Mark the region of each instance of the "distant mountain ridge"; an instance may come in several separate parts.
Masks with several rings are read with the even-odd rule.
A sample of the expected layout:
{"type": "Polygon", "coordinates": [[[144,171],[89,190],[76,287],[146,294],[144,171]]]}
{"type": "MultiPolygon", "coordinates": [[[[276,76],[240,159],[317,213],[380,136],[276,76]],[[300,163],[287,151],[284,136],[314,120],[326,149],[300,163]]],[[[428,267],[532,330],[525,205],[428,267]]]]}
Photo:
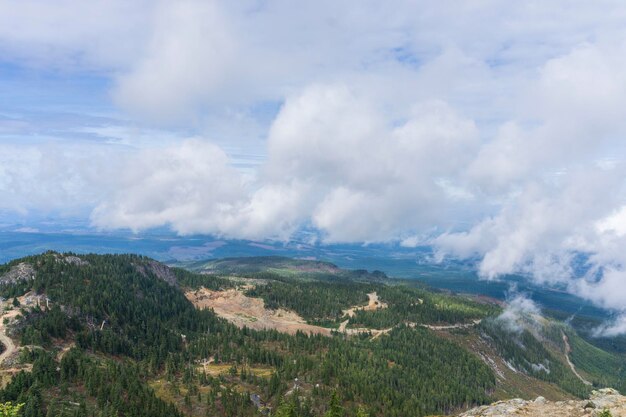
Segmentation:
{"type": "Polygon", "coordinates": [[[198,273],[222,275],[251,274],[266,272],[275,273],[284,276],[298,276],[303,278],[308,277],[319,279],[325,277],[331,277],[370,280],[384,280],[388,278],[384,272],[376,270],[370,272],[364,269],[348,270],[340,268],[332,262],[311,259],[293,258],[281,256],[265,256],[261,257],[241,257],[225,258],[187,263],[174,264],[198,273]]]}

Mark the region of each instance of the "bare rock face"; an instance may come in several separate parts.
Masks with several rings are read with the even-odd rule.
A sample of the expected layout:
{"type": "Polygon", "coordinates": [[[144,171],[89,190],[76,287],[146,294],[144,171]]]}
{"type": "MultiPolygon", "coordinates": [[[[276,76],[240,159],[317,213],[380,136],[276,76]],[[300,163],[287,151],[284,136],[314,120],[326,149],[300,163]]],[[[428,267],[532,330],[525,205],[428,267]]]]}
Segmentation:
{"type": "Polygon", "coordinates": [[[534,401],[518,399],[497,402],[491,405],[478,407],[463,413],[458,417],[504,417],[515,416],[538,417],[597,417],[605,410],[609,410],[613,417],[626,417],[626,398],[613,389],[605,388],[593,392],[589,400],[577,401],[579,400],[551,402],[540,396],[534,401]]]}
{"type": "Polygon", "coordinates": [[[0,277],[0,284],[15,284],[22,281],[26,281],[34,279],[35,275],[35,270],[32,265],[23,262],[11,268],[11,270],[0,277]]]}
{"type": "Polygon", "coordinates": [[[91,265],[86,261],[76,256],[65,256],[63,259],[66,263],[78,266],[86,266],[91,265]]]}
{"type": "Polygon", "coordinates": [[[88,262],[77,256],[69,255],[64,255],[56,253],[52,253],[54,257],[57,262],[62,262],[67,264],[79,266],[81,267],[90,265],[89,262],[88,262]]]}
{"type": "Polygon", "coordinates": [[[143,264],[136,264],[135,266],[140,273],[144,275],[148,275],[148,273],[152,273],[158,278],[164,281],[173,286],[177,286],[177,278],[169,267],[163,264],[156,261],[149,261],[143,264]]]}

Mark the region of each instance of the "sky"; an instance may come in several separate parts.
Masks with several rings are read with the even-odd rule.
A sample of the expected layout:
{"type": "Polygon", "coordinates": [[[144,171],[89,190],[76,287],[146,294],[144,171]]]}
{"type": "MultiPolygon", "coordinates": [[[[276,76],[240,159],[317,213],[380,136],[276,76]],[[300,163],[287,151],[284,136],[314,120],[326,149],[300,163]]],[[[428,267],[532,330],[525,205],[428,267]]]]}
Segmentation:
{"type": "Polygon", "coordinates": [[[492,280],[509,273],[523,273],[540,283],[563,285],[571,292],[624,314],[601,330],[606,334],[626,333],[626,189],[626,5],[621,1],[321,1],[78,1],[0,0],[0,224],[26,226],[43,218],[105,230],[143,231],[164,226],[179,234],[208,234],[225,238],[290,240],[299,230],[312,230],[318,244],[392,242],[405,246],[432,245],[440,256],[478,259],[480,276],[492,280]]]}

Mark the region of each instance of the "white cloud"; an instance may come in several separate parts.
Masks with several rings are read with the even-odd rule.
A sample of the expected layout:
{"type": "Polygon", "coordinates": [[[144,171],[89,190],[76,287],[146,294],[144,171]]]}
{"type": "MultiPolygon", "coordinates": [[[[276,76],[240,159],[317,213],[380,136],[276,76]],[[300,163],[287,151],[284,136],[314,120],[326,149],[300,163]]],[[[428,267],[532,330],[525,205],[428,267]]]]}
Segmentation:
{"type": "Polygon", "coordinates": [[[147,40],[154,2],[146,1],[127,2],[122,0],[113,0],[105,2],[84,2],[73,0],[63,0],[53,3],[42,0],[17,1],[11,0],[1,0],[0,5],[0,48],[4,60],[11,59],[36,68],[44,67],[60,70],[82,70],[105,71],[126,69],[147,40]]]}
{"type": "Polygon", "coordinates": [[[221,231],[234,207],[241,203],[244,195],[244,185],[242,177],[234,168],[230,167],[227,155],[218,147],[205,141],[197,140],[187,140],[180,145],[157,149],[144,150],[127,160],[123,168],[111,181],[113,188],[110,195],[93,210],[92,219],[96,226],[107,228],[129,228],[136,231],[159,226],[168,225],[181,234],[200,233],[212,233],[221,231]]]}
{"type": "Polygon", "coordinates": [[[4,197],[0,201],[0,209],[7,209],[23,214],[33,209],[39,210],[74,213],[79,213],[91,209],[101,196],[103,190],[109,189],[108,179],[121,168],[121,160],[126,152],[92,144],[59,145],[50,143],[43,145],[28,145],[0,144],[0,191],[4,197]]]}
{"type": "Polygon", "coordinates": [[[486,143],[468,169],[470,179],[486,196],[500,201],[500,209],[465,232],[444,234],[435,240],[441,250],[461,256],[477,255],[482,259],[479,268],[483,277],[492,278],[508,273],[525,272],[541,282],[565,283],[570,291],[608,308],[622,310],[626,302],[625,258],[621,253],[624,242],[621,230],[625,176],[623,138],[626,134],[624,120],[626,73],[626,62],[623,58],[624,45],[608,43],[585,44],[560,57],[547,61],[525,99],[521,101],[518,119],[503,125],[493,141],[486,143]],[[580,252],[589,254],[589,271],[584,277],[571,266],[574,256],[580,252]]]}
{"type": "Polygon", "coordinates": [[[626,206],[622,206],[616,210],[608,216],[599,220],[596,224],[597,231],[602,234],[605,233],[614,233],[617,237],[622,237],[626,235],[626,206]]]}
{"type": "Polygon", "coordinates": [[[161,121],[177,120],[190,112],[197,106],[211,99],[226,80],[225,75],[234,70],[233,61],[238,45],[229,33],[228,20],[213,1],[183,1],[172,3],[161,3],[156,9],[152,37],[129,72],[119,78],[115,94],[116,99],[124,108],[161,121]]]}
{"type": "Polygon", "coordinates": [[[394,126],[382,116],[375,105],[341,85],[323,86],[318,85],[287,101],[272,127],[269,138],[269,157],[266,168],[267,181],[279,183],[286,179],[294,179],[310,185],[308,211],[314,225],[323,231],[326,241],[367,241],[392,239],[407,230],[422,228],[443,220],[446,214],[444,208],[447,193],[439,186],[437,179],[443,177],[456,177],[467,158],[478,145],[477,130],[473,122],[457,115],[449,106],[440,102],[427,102],[414,107],[403,123],[394,126]]]}
{"type": "Polygon", "coordinates": [[[621,315],[611,322],[606,324],[599,327],[594,330],[594,335],[598,337],[611,337],[619,335],[626,333],[626,315],[621,315]]]}
{"type": "Polygon", "coordinates": [[[496,318],[505,328],[511,332],[520,333],[530,324],[535,324],[537,317],[541,317],[541,311],[534,301],[522,294],[516,294],[508,300],[505,308],[501,314],[496,318]]]}

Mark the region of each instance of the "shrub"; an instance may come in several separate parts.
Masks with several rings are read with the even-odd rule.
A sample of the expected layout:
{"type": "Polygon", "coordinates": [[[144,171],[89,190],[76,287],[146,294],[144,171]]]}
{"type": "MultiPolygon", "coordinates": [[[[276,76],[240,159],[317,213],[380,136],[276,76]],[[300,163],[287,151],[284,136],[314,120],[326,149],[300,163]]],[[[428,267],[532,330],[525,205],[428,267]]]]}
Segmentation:
{"type": "Polygon", "coordinates": [[[0,404],[0,417],[15,417],[19,416],[21,410],[24,405],[23,403],[21,404],[14,405],[10,402],[5,402],[7,403],[0,404]]]}

